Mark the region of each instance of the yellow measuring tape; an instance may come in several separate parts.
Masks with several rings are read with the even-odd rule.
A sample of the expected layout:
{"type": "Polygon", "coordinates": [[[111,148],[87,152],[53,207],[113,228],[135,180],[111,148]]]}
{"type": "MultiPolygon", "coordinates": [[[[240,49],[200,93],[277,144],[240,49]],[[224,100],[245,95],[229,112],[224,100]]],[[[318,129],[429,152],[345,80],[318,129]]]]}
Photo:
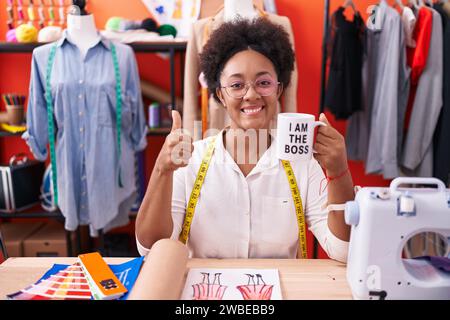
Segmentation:
{"type": "Polygon", "coordinates": [[[217,136],[214,136],[211,141],[203,158],[199,169],[197,175],[193,188],[191,192],[190,199],[188,205],[186,209],[186,214],[184,220],[183,227],[182,231],[179,236],[179,241],[186,244],[190,230],[190,227],[193,219],[195,208],[197,204],[200,193],[212,156],[215,147],[215,143],[217,136]]]}
{"type": "Polygon", "coordinates": [[[302,202],[300,194],[294,173],[289,161],[282,160],[283,167],[287,176],[291,191],[294,202],[296,213],[299,232],[299,248],[301,251],[303,260],[307,258],[306,235],[305,220],[302,202]]]}
{"type": "MultiPolygon", "coordinates": [[[[202,160],[202,162],[198,171],[186,210],[186,214],[184,219],[182,231],[179,236],[179,241],[186,245],[193,217],[200,193],[214,150],[217,136],[212,138],[212,139],[202,160]]],[[[306,235],[305,221],[301,197],[300,194],[295,176],[289,161],[282,160],[282,163],[287,176],[294,202],[297,218],[299,233],[299,248],[301,251],[303,260],[307,258],[306,235]]]]}

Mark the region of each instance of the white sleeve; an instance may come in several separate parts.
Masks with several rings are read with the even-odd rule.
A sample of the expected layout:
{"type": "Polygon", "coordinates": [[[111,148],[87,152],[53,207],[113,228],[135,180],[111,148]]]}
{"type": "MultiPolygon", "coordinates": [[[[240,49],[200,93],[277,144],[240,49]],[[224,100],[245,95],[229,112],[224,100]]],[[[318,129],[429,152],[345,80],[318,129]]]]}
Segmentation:
{"type": "Polygon", "coordinates": [[[141,256],[146,256],[149,252],[151,250],[145,247],[140,243],[136,234],[135,235],[137,248],[138,252],[141,256]]]}
{"type": "MultiPolygon", "coordinates": [[[[174,171],[173,177],[172,210],[173,230],[170,239],[178,240],[179,235],[181,231],[183,222],[184,220],[186,204],[185,195],[186,186],[185,185],[185,172],[186,168],[180,168],[174,171]]],[[[141,256],[145,256],[149,253],[150,249],[143,246],[139,241],[136,234],[136,243],[138,252],[141,256]]]]}
{"type": "Polygon", "coordinates": [[[330,258],[342,262],[346,262],[349,242],[338,239],[330,230],[328,226],[328,214],[326,207],[328,195],[328,191],[325,187],[327,182],[322,169],[316,160],[312,158],[308,170],[308,188],[305,206],[305,217],[309,227],[309,229],[314,235],[324,250],[330,258]],[[326,190],[320,191],[321,187],[326,190]]]}
{"type": "Polygon", "coordinates": [[[184,219],[186,211],[186,183],[185,179],[186,171],[188,167],[184,167],[176,170],[173,175],[173,180],[172,203],[172,211],[173,229],[171,239],[177,240],[181,232],[184,219]]]}

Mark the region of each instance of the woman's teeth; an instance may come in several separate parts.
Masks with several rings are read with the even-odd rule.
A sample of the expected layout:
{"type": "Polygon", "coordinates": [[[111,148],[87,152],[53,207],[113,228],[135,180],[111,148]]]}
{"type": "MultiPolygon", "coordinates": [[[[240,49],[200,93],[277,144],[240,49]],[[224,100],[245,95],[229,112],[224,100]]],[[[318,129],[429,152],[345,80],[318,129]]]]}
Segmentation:
{"type": "Polygon", "coordinates": [[[258,107],[260,108],[246,108],[242,109],[242,112],[246,114],[253,114],[257,113],[261,111],[263,107],[258,107]]]}

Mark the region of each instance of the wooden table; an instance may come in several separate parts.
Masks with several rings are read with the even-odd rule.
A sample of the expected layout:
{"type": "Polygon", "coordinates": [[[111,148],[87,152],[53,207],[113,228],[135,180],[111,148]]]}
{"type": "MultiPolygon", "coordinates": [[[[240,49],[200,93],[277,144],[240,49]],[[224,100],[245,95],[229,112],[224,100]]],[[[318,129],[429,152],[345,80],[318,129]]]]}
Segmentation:
{"type": "MultiPolygon", "coordinates": [[[[312,299],[351,299],[352,295],[346,279],[346,268],[344,264],[332,260],[310,259],[304,260],[286,259],[189,259],[187,268],[255,268],[278,269],[280,277],[283,299],[295,300],[312,299]]],[[[35,282],[54,264],[73,264],[77,258],[52,258],[10,258],[0,265],[0,299],[5,299],[7,294],[13,293],[35,282]]],[[[120,264],[133,258],[104,258],[110,264],[120,264]]]]}

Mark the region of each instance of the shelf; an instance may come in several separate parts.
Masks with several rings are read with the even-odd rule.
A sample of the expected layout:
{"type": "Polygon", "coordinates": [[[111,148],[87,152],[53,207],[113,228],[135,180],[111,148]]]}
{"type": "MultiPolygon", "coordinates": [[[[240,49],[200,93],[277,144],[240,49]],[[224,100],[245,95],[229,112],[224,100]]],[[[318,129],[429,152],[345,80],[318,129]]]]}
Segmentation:
{"type": "Polygon", "coordinates": [[[186,50],[187,42],[181,42],[178,41],[174,42],[154,42],[150,43],[150,42],[141,43],[139,42],[127,44],[129,45],[133,48],[135,52],[151,52],[168,51],[172,50],[177,51],[184,51],[186,50]]]}
{"type": "Polygon", "coordinates": [[[64,218],[60,211],[47,212],[47,211],[40,209],[43,211],[27,212],[3,213],[0,213],[0,218],[6,219],[27,218],[25,219],[38,218],[36,219],[43,218],[47,218],[64,219],[64,218]]]}
{"type": "MultiPolygon", "coordinates": [[[[165,136],[169,134],[171,129],[169,128],[156,128],[152,129],[148,128],[147,136],[165,136]]],[[[20,137],[23,133],[24,132],[13,133],[4,131],[0,131],[0,137],[7,137],[18,136],[20,137]]]]}
{"type": "MultiPolygon", "coordinates": [[[[170,70],[170,88],[171,105],[176,106],[176,95],[175,88],[176,90],[175,79],[175,59],[177,52],[180,56],[180,68],[181,91],[183,91],[184,81],[184,55],[187,45],[187,41],[165,41],[163,42],[137,42],[127,44],[137,53],[158,53],[165,52],[169,54],[170,70]]],[[[0,41],[0,53],[31,53],[36,48],[47,43],[13,43],[2,41],[0,41]]],[[[148,135],[166,135],[169,133],[165,131],[152,130],[148,135]]],[[[20,134],[0,133],[0,136],[14,136],[20,134]]]]}
{"type": "Polygon", "coordinates": [[[0,137],[18,136],[20,136],[24,133],[23,132],[11,133],[12,132],[2,131],[0,129],[0,137]]]}
{"type": "MultiPolygon", "coordinates": [[[[42,209],[39,204],[22,212],[6,213],[0,212],[0,219],[39,219],[46,218],[58,220],[64,222],[65,219],[60,210],[49,212],[42,209]]],[[[75,233],[76,234],[77,244],[76,254],[74,254],[73,246],[72,241],[72,231],[65,230],[66,238],[67,251],[70,256],[75,256],[81,252],[81,246],[79,229],[78,227],[75,233]]],[[[104,240],[104,233],[100,229],[98,234],[100,245],[96,250],[100,251],[103,255],[105,253],[104,240]]],[[[135,220],[137,216],[137,211],[130,211],[129,216],[130,220],[135,220]]]]}
{"type": "MultiPolygon", "coordinates": [[[[186,49],[187,42],[183,41],[175,41],[171,42],[137,42],[128,44],[133,48],[135,52],[163,52],[165,51],[170,52],[171,50],[176,51],[185,51],[186,49]]],[[[1,41],[0,44],[0,53],[30,53],[36,48],[47,43],[13,43],[1,41]]]]}
{"type": "Polygon", "coordinates": [[[171,128],[157,128],[151,129],[153,128],[148,128],[147,135],[148,136],[165,136],[169,134],[171,130],[171,128]]]}
{"type": "MultiPolygon", "coordinates": [[[[7,213],[1,212],[0,215],[0,219],[14,219],[21,218],[30,219],[37,218],[35,219],[45,218],[64,219],[64,217],[59,210],[51,212],[47,212],[47,211],[40,209],[42,210],[33,211],[27,212],[29,211],[21,212],[7,213]]],[[[129,215],[130,219],[135,219],[137,215],[138,211],[130,211],[129,215]]]]}

